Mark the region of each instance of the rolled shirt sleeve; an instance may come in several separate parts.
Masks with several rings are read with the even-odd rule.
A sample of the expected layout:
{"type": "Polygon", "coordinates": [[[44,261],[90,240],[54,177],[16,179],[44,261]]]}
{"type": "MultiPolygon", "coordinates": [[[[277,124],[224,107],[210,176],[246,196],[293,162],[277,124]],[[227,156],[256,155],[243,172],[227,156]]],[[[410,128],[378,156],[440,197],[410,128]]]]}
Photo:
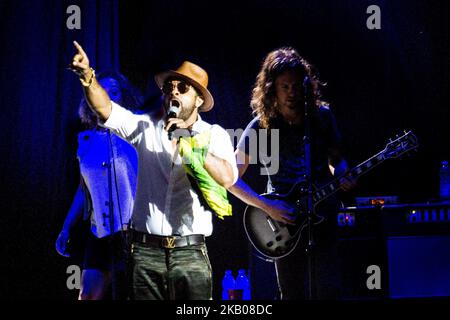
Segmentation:
{"type": "Polygon", "coordinates": [[[233,147],[230,136],[223,128],[218,125],[212,125],[211,130],[211,138],[210,145],[208,151],[210,153],[217,157],[226,161],[231,165],[233,173],[233,184],[237,181],[238,177],[238,171],[233,147]]]}

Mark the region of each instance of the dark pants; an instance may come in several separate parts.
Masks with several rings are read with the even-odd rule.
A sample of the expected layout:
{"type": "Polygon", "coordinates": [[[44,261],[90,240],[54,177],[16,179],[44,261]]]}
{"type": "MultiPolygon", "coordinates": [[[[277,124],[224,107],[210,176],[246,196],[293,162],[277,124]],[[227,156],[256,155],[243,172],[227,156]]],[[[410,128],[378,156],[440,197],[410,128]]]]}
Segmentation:
{"type": "Polygon", "coordinates": [[[136,300],[212,300],[212,272],[205,244],[170,249],[150,247],[143,244],[137,243],[133,243],[132,248],[132,298],[136,300]]]}
{"type": "Polygon", "coordinates": [[[309,261],[305,250],[308,243],[308,231],[306,227],[303,231],[301,238],[295,250],[289,256],[279,259],[275,263],[279,288],[282,300],[305,300],[311,298],[315,300],[335,300],[339,298],[341,285],[341,263],[339,258],[336,234],[336,222],[332,213],[325,222],[314,226],[313,233],[314,245],[311,258],[313,271],[310,278],[309,267],[309,261]],[[312,296],[310,296],[309,281],[312,277],[312,296]]]}
{"type": "Polygon", "coordinates": [[[102,238],[96,238],[91,232],[87,232],[86,236],[85,251],[83,265],[83,269],[96,270],[104,272],[111,272],[112,281],[105,298],[111,298],[117,300],[126,300],[128,296],[128,281],[126,273],[127,271],[127,265],[129,258],[128,233],[120,231],[113,235],[102,238]]]}

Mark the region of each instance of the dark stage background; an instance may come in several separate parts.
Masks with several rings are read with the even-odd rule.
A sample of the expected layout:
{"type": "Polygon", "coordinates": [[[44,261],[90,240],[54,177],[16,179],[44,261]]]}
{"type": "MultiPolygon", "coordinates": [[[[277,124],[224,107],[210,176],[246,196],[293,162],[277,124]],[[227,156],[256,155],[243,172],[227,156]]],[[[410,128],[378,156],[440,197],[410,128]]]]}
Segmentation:
{"type": "MultiPolygon", "coordinates": [[[[355,196],[398,195],[403,202],[420,202],[439,197],[439,161],[450,158],[449,125],[449,47],[448,18],[450,10],[448,1],[330,1],[243,1],[237,2],[167,1],[4,1],[0,2],[0,38],[3,45],[0,51],[0,102],[2,121],[0,176],[2,180],[1,205],[0,297],[12,299],[74,299],[77,293],[66,288],[66,267],[72,262],[57,255],[54,245],[78,183],[78,170],[76,158],[77,108],[82,91],[76,76],[64,69],[75,53],[71,42],[76,39],[85,49],[95,70],[118,67],[134,84],[145,92],[149,106],[159,98],[152,75],[166,68],[175,68],[185,60],[193,61],[206,69],[210,76],[210,89],[216,100],[215,109],[201,117],[226,128],[244,128],[251,118],[249,103],[251,89],[263,58],[271,49],[291,45],[319,69],[322,79],[328,83],[323,95],[331,104],[344,138],[346,156],[351,165],[355,165],[382,149],[389,138],[405,129],[413,129],[420,141],[420,151],[408,159],[389,162],[363,178],[357,189],[342,197],[350,204],[355,196]],[[66,7],[75,3],[81,7],[81,30],[68,30],[66,7]],[[366,8],[373,3],[381,7],[381,30],[368,30],[366,8]]],[[[249,268],[255,264],[242,224],[243,205],[233,197],[234,216],[223,221],[215,220],[215,232],[208,242],[215,278],[215,298],[219,294],[220,282],[225,269],[249,268]]],[[[251,172],[253,185],[260,191],[264,190],[264,179],[251,172]]],[[[268,268],[266,298],[271,298],[271,274],[268,268]]]]}

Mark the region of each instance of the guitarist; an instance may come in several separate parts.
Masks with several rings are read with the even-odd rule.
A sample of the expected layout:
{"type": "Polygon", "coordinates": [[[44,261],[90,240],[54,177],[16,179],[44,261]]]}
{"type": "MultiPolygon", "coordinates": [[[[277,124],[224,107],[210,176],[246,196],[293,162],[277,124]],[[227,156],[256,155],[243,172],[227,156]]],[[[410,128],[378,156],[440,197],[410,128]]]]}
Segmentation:
{"type": "MultiPolygon", "coordinates": [[[[240,178],[244,175],[249,164],[259,160],[261,166],[265,168],[268,176],[267,193],[287,194],[296,182],[301,182],[305,175],[304,134],[304,117],[305,91],[310,91],[311,137],[311,166],[313,183],[318,186],[332,179],[333,175],[340,176],[348,170],[348,165],[341,155],[340,149],[340,137],[335,120],[327,104],[322,101],[319,88],[322,84],[319,80],[312,66],[299,55],[294,48],[284,47],[269,53],[264,60],[252,93],[251,106],[256,117],[249,123],[237,146],[236,155],[240,178]],[[279,130],[279,163],[278,170],[269,174],[269,163],[262,163],[260,154],[250,154],[249,142],[252,131],[256,130],[256,138],[260,129],[268,129],[268,137],[274,129],[279,130]],[[309,79],[308,86],[304,85],[305,79],[309,79]]],[[[325,217],[324,222],[313,227],[314,242],[313,255],[313,299],[337,299],[339,285],[335,245],[335,232],[337,203],[337,199],[329,199],[326,203],[320,204],[321,210],[317,214],[325,217]]],[[[281,299],[307,299],[308,273],[305,251],[306,245],[301,241],[293,252],[287,256],[276,260],[275,264],[281,299]]],[[[262,209],[273,219],[288,224],[295,224],[294,208],[289,203],[279,200],[270,200],[258,195],[241,178],[228,190],[249,205],[262,209]]],[[[341,178],[342,190],[347,190],[353,187],[356,182],[351,178],[341,178]]],[[[307,230],[305,229],[301,240],[307,239],[307,230]]],[[[271,150],[267,153],[273,157],[271,150]]],[[[258,148],[262,145],[258,142],[258,148]]]]}

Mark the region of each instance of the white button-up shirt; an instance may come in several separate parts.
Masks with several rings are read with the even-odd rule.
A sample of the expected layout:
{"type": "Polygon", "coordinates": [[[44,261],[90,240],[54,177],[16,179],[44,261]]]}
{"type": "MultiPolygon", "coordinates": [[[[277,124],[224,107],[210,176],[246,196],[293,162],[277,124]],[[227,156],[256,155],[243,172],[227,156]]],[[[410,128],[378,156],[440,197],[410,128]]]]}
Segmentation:
{"type": "MultiPolygon", "coordinates": [[[[179,235],[202,234],[208,237],[212,232],[212,213],[202,205],[187,176],[178,154],[173,162],[174,154],[173,146],[164,127],[164,119],[156,120],[152,119],[149,114],[137,115],[112,102],[112,111],[104,126],[109,128],[136,148],[138,156],[138,179],[136,195],[132,218],[132,226],[135,230],[157,235],[179,235]]],[[[218,125],[211,125],[201,120],[200,115],[191,130],[200,133],[207,130],[211,130],[211,138],[208,152],[219,158],[226,160],[233,167],[234,183],[237,179],[238,173],[232,144],[228,133],[218,125]]]]}

